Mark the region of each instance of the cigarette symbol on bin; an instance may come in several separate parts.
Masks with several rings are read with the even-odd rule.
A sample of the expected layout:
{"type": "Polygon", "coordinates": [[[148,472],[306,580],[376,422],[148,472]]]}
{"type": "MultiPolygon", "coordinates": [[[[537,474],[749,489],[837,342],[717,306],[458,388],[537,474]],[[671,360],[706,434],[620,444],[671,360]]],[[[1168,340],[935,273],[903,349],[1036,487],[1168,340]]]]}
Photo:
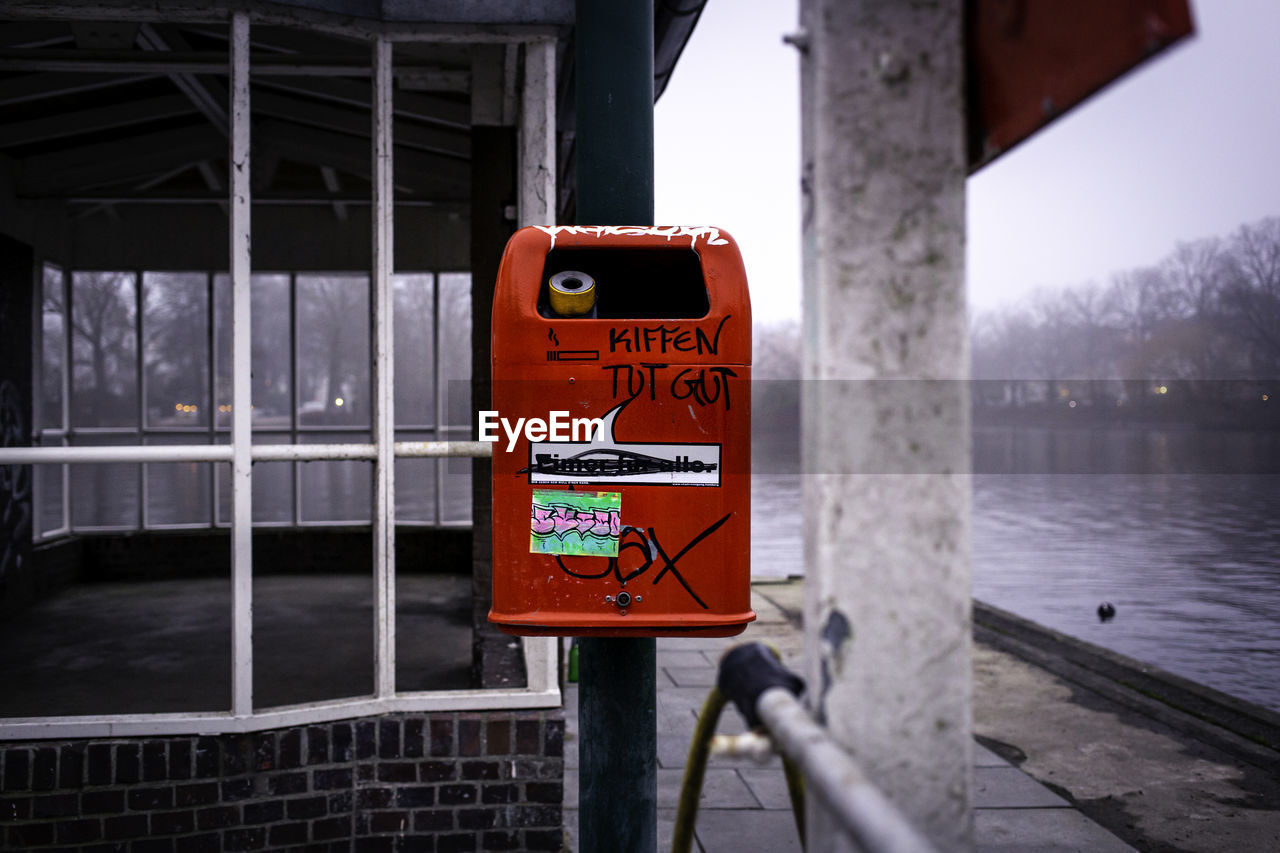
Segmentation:
{"type": "Polygon", "coordinates": [[[547,353],[547,361],[591,361],[600,359],[600,354],[598,350],[549,350],[547,353]]]}

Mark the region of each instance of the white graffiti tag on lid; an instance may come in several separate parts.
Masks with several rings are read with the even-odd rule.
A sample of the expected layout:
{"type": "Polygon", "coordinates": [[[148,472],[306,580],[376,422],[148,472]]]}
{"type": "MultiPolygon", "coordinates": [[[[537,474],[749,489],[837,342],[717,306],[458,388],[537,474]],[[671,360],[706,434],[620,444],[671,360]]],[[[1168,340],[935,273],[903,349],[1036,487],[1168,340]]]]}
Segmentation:
{"type": "Polygon", "coordinates": [[[669,240],[688,237],[692,246],[700,237],[708,245],[727,245],[728,241],[721,237],[718,228],[706,226],[597,226],[567,225],[569,226],[532,226],[549,235],[551,239],[551,248],[555,247],[556,238],[559,234],[574,235],[583,234],[597,237],[612,236],[662,236],[669,240]]]}

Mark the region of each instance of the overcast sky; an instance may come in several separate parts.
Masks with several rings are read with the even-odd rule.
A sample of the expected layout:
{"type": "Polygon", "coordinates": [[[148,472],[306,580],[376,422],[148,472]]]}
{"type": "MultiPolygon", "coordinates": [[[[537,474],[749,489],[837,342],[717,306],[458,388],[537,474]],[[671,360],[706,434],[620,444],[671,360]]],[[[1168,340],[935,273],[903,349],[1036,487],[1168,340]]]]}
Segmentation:
{"type": "MultiPolygon", "coordinates": [[[[970,179],[968,186],[968,285],[970,305],[981,311],[1022,298],[1033,290],[1107,281],[1112,273],[1160,261],[1180,241],[1231,233],[1238,225],[1280,213],[1280,6],[1276,0],[1193,0],[1196,35],[1119,81],[970,179]]],[[[798,56],[780,38],[796,29],[796,0],[709,0],[668,88],[656,107],[656,222],[667,224],[716,224],[733,233],[744,253],[757,323],[800,316],[798,56]]]]}

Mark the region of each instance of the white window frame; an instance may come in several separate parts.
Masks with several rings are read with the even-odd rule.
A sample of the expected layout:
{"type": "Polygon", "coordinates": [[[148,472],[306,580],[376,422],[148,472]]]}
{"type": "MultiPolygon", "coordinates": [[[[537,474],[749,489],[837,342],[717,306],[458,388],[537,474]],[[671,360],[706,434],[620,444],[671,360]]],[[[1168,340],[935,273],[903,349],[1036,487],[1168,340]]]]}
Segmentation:
{"type": "MultiPolygon", "coordinates": [[[[543,708],[560,706],[555,638],[524,638],[527,687],[397,692],[395,680],[395,505],[394,460],[398,457],[477,457],[490,455],[491,444],[467,441],[395,442],[394,429],[393,243],[392,50],[395,41],[468,40],[456,32],[368,33],[373,42],[373,286],[374,443],[254,445],[250,412],[250,188],[249,57],[250,12],[235,12],[230,16],[231,172],[229,184],[232,305],[232,420],[230,445],[166,445],[0,448],[0,464],[136,462],[230,462],[232,467],[232,708],[222,712],[0,718],[0,740],[244,732],[394,712],[543,708]],[[252,462],[304,460],[366,459],[374,461],[374,695],[293,705],[255,710],[253,701],[252,586],[252,462]]],[[[483,39],[524,47],[524,86],[519,119],[519,224],[555,224],[555,36],[544,33],[489,34],[483,39]]],[[[147,12],[135,10],[123,13],[141,19],[147,12]]],[[[64,481],[64,502],[70,497],[64,481]]]]}
{"type": "MultiPolygon", "coordinates": [[[[138,445],[162,437],[205,436],[211,445],[229,441],[230,428],[212,407],[206,424],[197,426],[153,426],[147,417],[150,401],[143,341],[147,334],[147,321],[139,308],[145,300],[141,284],[148,274],[174,274],[204,277],[207,307],[206,324],[208,367],[204,380],[210,406],[217,403],[218,388],[215,377],[221,354],[216,343],[214,308],[217,279],[230,277],[224,272],[189,270],[118,271],[135,277],[135,307],[141,319],[135,318],[135,384],[137,388],[137,426],[73,425],[70,420],[74,392],[74,332],[64,337],[58,361],[62,368],[57,426],[40,425],[46,415],[42,392],[36,399],[37,423],[34,430],[39,446],[72,446],[77,439],[114,436],[135,438],[138,445]]],[[[72,534],[227,529],[232,524],[221,509],[223,468],[210,473],[208,511],[202,519],[160,523],[151,520],[150,481],[145,462],[138,469],[136,523],[76,523],[70,508],[70,465],[59,466],[62,483],[58,525],[45,516],[42,498],[44,479],[34,478],[34,542],[51,542],[72,534]]],[[[257,436],[284,436],[283,444],[310,444],[313,437],[336,432],[372,432],[372,417],[366,426],[303,425],[300,419],[299,349],[297,284],[300,276],[351,276],[350,271],[314,272],[257,271],[253,274],[288,278],[291,403],[289,424],[272,426],[254,425],[257,436]]],[[[396,424],[395,434],[430,433],[443,442],[458,434],[469,434],[470,426],[447,421],[447,381],[439,358],[441,329],[440,296],[442,279],[451,276],[471,276],[468,271],[442,269],[404,273],[432,278],[431,334],[433,343],[432,374],[434,421],[396,424]]],[[[295,465],[290,474],[290,509],[287,520],[255,520],[255,527],[297,528],[367,526],[370,518],[307,519],[303,513],[303,468],[295,465]]],[[[433,489],[433,507],[428,517],[398,518],[398,528],[467,528],[472,520],[445,518],[445,457],[437,460],[433,489]]],[[[117,272],[111,271],[66,269],[48,262],[42,268],[41,282],[48,270],[56,270],[60,283],[62,311],[60,319],[64,329],[71,329],[72,300],[68,299],[75,273],[117,272]]],[[[36,383],[43,382],[43,310],[35,318],[36,383]]],[[[402,449],[415,442],[396,442],[402,449]]]]}

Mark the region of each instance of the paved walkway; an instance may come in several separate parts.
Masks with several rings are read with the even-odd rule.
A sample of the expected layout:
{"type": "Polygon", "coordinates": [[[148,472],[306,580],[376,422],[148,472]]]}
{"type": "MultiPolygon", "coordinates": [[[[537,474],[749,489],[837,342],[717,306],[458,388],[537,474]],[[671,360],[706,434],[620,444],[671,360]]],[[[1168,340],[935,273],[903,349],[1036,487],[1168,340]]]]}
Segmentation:
{"type": "MultiPolygon", "coordinates": [[[[794,619],[802,609],[802,583],[754,583],[751,603],[759,618],[739,637],[720,639],[662,638],[657,643],[658,801],[658,851],[669,851],[685,761],[697,714],[715,678],[719,655],[729,646],[748,641],[772,642],[790,668],[799,670],[803,641],[794,619]]],[[[1053,851],[1108,853],[1133,849],[1094,823],[1061,798],[994,753],[975,743],[975,788],[974,793],[976,848],[979,853],[1053,851]]],[[[712,757],[708,765],[696,825],[696,849],[708,853],[785,853],[800,849],[779,759],[775,756],[762,766],[749,760],[712,757]]],[[[567,732],[566,737],[565,819],[572,850],[577,850],[578,764],[577,685],[570,685],[566,697],[567,732]]],[[[744,724],[732,705],[723,712],[718,730],[723,733],[743,732],[744,724]]]]}

